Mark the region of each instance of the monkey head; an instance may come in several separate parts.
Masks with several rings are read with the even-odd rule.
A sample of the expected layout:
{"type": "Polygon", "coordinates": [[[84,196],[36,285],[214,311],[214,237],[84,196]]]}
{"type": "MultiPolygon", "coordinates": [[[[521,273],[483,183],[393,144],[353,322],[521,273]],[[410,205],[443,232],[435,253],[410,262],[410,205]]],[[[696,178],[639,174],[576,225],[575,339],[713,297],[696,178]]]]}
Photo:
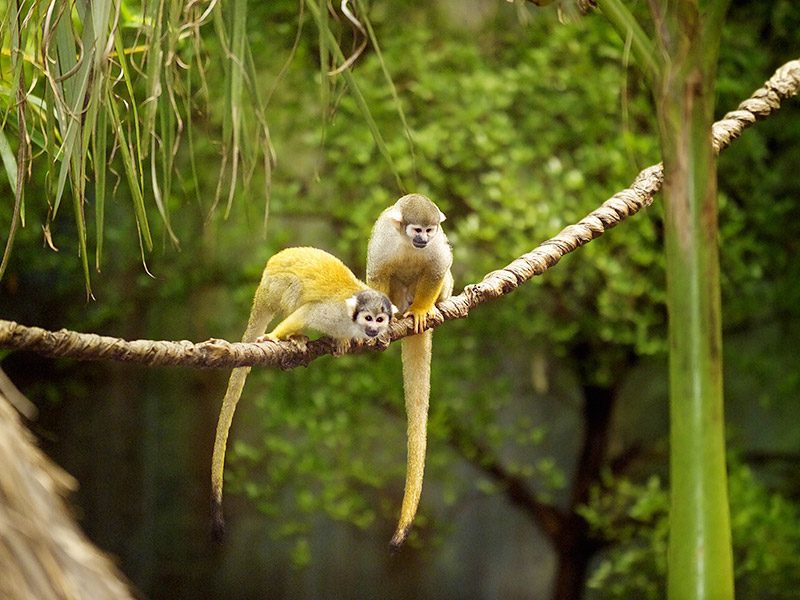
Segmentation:
{"type": "Polygon", "coordinates": [[[388,330],[392,318],[397,311],[396,307],[392,304],[387,296],[373,289],[367,289],[356,294],[346,300],[348,307],[351,312],[353,322],[361,337],[375,338],[388,330]]]}
{"type": "Polygon", "coordinates": [[[394,222],[399,230],[403,231],[414,248],[424,249],[440,230],[440,223],[444,221],[446,217],[430,199],[420,194],[409,194],[400,198],[387,214],[394,222]]]}

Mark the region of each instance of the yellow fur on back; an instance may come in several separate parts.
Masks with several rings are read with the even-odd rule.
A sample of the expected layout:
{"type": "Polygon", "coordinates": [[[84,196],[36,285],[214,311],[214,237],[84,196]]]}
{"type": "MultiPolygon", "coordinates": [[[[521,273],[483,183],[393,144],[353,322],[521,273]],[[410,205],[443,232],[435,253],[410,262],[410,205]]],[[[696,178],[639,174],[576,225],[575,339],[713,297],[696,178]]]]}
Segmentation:
{"type": "Polygon", "coordinates": [[[353,295],[353,287],[366,289],[366,285],[355,277],[351,270],[336,257],[320,249],[310,247],[286,248],[270,258],[266,266],[266,271],[269,276],[278,278],[283,274],[290,274],[297,277],[302,281],[314,282],[313,286],[303,287],[298,304],[339,298],[344,299],[353,295]],[[343,285],[344,282],[352,285],[343,285]]]}

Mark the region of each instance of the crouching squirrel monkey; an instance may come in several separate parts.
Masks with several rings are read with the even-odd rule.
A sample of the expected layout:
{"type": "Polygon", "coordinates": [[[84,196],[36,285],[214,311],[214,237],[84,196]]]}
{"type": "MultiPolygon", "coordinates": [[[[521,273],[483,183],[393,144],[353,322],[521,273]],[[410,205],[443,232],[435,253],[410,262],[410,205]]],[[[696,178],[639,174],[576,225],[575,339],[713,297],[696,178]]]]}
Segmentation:
{"type": "Polygon", "coordinates": [[[437,301],[448,298],[452,294],[453,280],[451,273],[452,253],[446,237],[440,225],[446,217],[431,200],[421,194],[409,194],[401,198],[392,206],[383,211],[374,226],[368,246],[367,271],[367,282],[373,288],[388,295],[390,299],[405,315],[413,318],[415,335],[402,339],[403,381],[408,422],[407,437],[407,471],[404,495],[399,523],[390,544],[394,548],[401,546],[406,539],[418,507],[422,486],[426,447],[426,433],[430,386],[430,368],[432,344],[432,331],[424,331],[427,319],[437,301]]]}
{"type": "MultiPolygon", "coordinates": [[[[334,338],[340,348],[346,347],[348,340],[374,338],[387,331],[395,309],[385,294],[371,289],[361,281],[338,259],[324,251],[314,248],[289,248],[276,254],[268,260],[255,295],[247,327],[242,342],[275,341],[287,338],[309,328],[334,338]],[[262,335],[271,321],[278,315],[285,317],[269,334],[262,335]]],[[[232,371],[222,405],[217,427],[212,462],[212,533],[218,540],[224,532],[224,521],[222,511],[222,490],[226,444],[235,409],[242,392],[250,367],[239,367],[232,371]]]]}

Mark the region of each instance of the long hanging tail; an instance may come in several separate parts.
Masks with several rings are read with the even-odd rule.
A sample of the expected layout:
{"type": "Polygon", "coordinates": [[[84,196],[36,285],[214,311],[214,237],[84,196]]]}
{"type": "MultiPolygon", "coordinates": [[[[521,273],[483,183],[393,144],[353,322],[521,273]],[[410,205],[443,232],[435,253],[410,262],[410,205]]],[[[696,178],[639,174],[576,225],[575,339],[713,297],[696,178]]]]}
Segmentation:
{"type": "MultiPolygon", "coordinates": [[[[228,436],[235,410],[243,390],[248,375],[251,367],[239,367],[232,370],[218,420],[215,441],[212,458],[211,477],[211,531],[213,539],[219,541],[223,538],[225,526],[222,505],[222,498],[225,455],[228,436]]],[[[267,326],[274,316],[274,312],[267,304],[267,278],[265,273],[260,285],[256,292],[247,328],[242,338],[242,342],[252,342],[265,332],[267,326]]]]}
{"type": "Polygon", "coordinates": [[[222,505],[223,480],[225,456],[228,435],[238,401],[251,367],[240,367],[233,370],[230,377],[218,420],[212,460],[211,475],[212,496],[211,501],[212,536],[216,541],[220,541],[224,535],[225,526],[222,505]]]}
{"type": "Polygon", "coordinates": [[[420,334],[404,338],[402,344],[403,377],[408,424],[407,435],[407,470],[404,495],[399,522],[395,533],[390,542],[392,549],[398,549],[406,540],[416,513],[421,495],[425,461],[430,384],[430,373],[432,342],[432,331],[428,330],[420,334]]]}

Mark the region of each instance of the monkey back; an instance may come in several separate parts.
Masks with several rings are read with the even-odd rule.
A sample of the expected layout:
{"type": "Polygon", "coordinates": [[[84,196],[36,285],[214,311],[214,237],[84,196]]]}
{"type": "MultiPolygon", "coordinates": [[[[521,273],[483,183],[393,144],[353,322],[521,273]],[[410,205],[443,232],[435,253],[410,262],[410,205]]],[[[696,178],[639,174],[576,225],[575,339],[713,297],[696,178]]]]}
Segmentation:
{"type": "Polygon", "coordinates": [[[265,271],[268,276],[275,279],[286,278],[294,278],[307,284],[302,286],[300,304],[337,298],[345,299],[357,292],[367,288],[341,260],[323,250],[310,247],[296,247],[280,251],[268,260],[265,271]]]}

